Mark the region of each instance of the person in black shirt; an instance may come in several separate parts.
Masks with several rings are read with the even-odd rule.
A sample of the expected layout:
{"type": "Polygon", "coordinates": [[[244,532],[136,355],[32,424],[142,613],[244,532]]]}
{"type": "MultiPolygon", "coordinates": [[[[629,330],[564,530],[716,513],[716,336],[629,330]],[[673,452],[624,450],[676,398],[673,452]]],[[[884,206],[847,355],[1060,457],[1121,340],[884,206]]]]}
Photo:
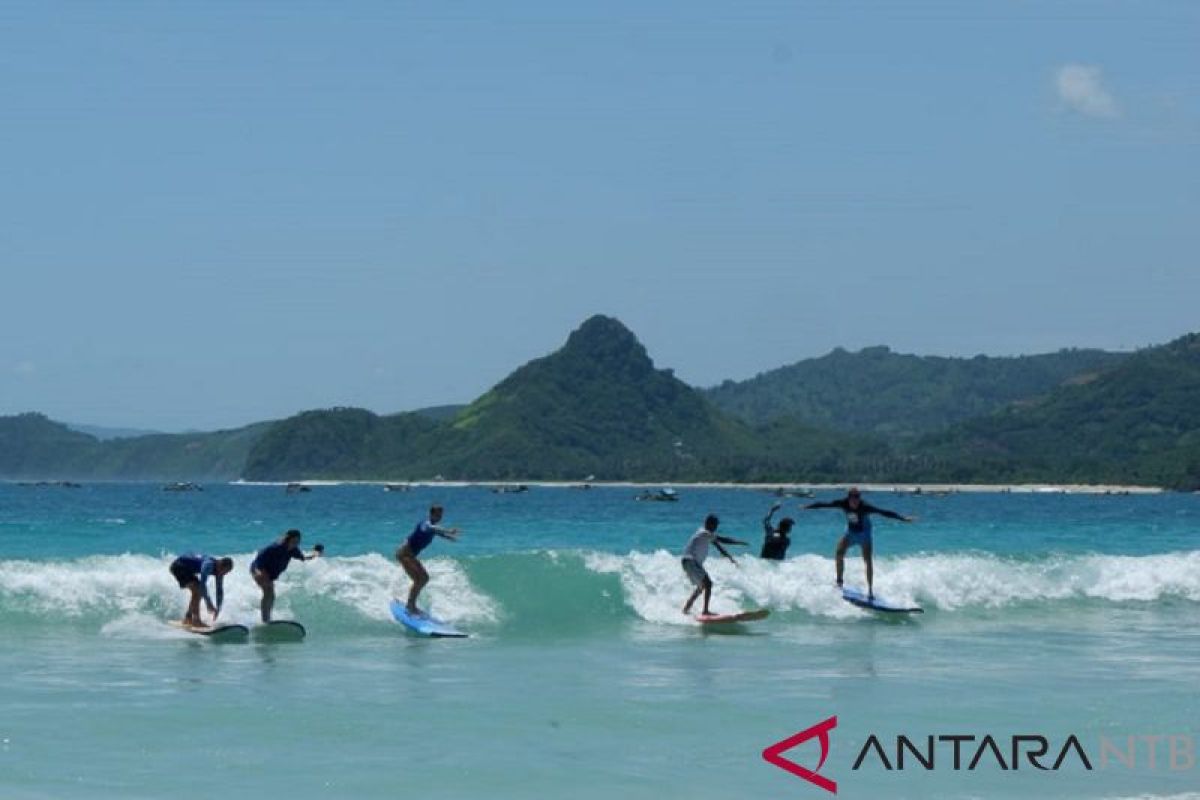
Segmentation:
{"type": "Polygon", "coordinates": [[[838,543],[835,555],[836,567],[836,583],[839,588],[843,586],[844,559],[846,551],[853,546],[859,546],[864,559],[869,598],[873,598],[873,551],[870,515],[875,514],[905,522],[913,522],[915,518],[901,515],[895,512],[878,508],[864,502],[858,489],[851,487],[844,499],[827,502],[814,502],[803,506],[804,510],[835,508],[842,510],[846,516],[847,530],[838,543]]]}
{"type": "Polygon", "coordinates": [[[782,503],[774,503],[763,520],[764,538],[760,555],[762,559],[777,560],[784,560],[790,543],[789,535],[794,525],[794,520],[789,517],[782,518],[777,529],[773,524],[773,515],[782,507],[782,503]]]}
{"type": "Polygon", "coordinates": [[[287,568],[292,559],[304,561],[319,557],[324,551],[323,545],[317,544],[311,554],[307,555],[298,548],[302,537],[300,530],[293,529],[288,531],[278,540],[259,550],[250,567],[251,575],[262,591],[260,606],[262,623],[270,623],[275,597],[274,583],[287,568]]]}

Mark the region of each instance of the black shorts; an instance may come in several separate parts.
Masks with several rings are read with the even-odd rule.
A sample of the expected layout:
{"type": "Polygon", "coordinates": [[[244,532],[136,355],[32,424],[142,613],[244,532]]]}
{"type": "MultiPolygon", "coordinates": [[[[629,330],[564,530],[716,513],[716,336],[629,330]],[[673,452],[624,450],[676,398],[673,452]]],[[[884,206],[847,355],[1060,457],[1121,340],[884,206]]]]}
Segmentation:
{"type": "Polygon", "coordinates": [[[176,559],[170,566],[170,571],[172,575],[177,581],[180,588],[183,589],[189,588],[192,583],[198,581],[198,576],[190,570],[180,559],[176,559]]]}

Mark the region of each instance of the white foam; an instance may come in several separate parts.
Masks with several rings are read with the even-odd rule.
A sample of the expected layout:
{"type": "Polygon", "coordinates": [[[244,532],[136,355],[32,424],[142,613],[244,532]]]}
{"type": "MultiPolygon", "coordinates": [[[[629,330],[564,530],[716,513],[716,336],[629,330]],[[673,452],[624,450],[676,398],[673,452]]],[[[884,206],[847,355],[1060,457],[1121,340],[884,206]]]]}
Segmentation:
{"type": "MultiPolygon", "coordinates": [[[[93,556],[62,562],[0,561],[0,607],[58,617],[76,618],[92,614],[112,617],[103,630],[118,636],[150,621],[181,617],[188,596],[169,573],[171,558],[128,554],[117,556],[93,556]]],[[[393,597],[405,597],[410,583],[399,566],[376,554],[353,557],[324,558],[293,565],[276,583],[276,610],[282,619],[291,615],[291,604],[297,600],[331,600],[368,619],[389,620],[388,604],[393,597]]],[[[425,562],[432,579],[422,596],[422,604],[435,608],[439,617],[458,622],[494,621],[498,615],[496,603],[473,587],[463,569],[452,560],[432,559],[425,562]]],[[[246,571],[254,554],[234,555],[235,569],[226,579],[221,621],[252,623],[258,618],[261,593],[246,571]]],[[[210,595],[216,595],[211,580],[210,595]]]]}
{"type": "MultiPolygon", "coordinates": [[[[287,591],[328,598],[352,608],[367,618],[390,621],[389,603],[394,598],[406,599],[411,583],[403,571],[396,563],[377,554],[359,556],[319,559],[305,564],[306,570],[289,570],[287,591]]],[[[421,605],[445,620],[458,622],[491,622],[497,619],[498,611],[496,603],[472,585],[464,570],[456,562],[446,559],[435,558],[424,562],[431,580],[421,595],[421,605]]],[[[277,593],[284,582],[280,580],[277,584],[277,593]]]]}
{"type": "MultiPolygon", "coordinates": [[[[1154,602],[1173,597],[1200,602],[1200,551],[1146,556],[1058,556],[1032,561],[979,554],[920,555],[880,559],[875,561],[875,591],[893,602],[920,605],[948,611],[975,608],[997,608],[1016,604],[1090,599],[1114,602],[1154,602]]],[[[780,563],[742,557],[736,567],[721,558],[711,558],[704,564],[714,580],[712,611],[726,612],[753,607],[804,611],[818,616],[845,617],[863,613],[843,602],[833,587],[835,572],[833,559],[805,554],[780,563]]],[[[588,570],[619,575],[627,603],[641,618],[654,622],[688,624],[680,609],[691,590],[676,554],[661,551],[620,555],[593,553],[584,558],[588,570]]],[[[848,587],[865,585],[861,559],[847,558],[845,580],[848,587]]]]}

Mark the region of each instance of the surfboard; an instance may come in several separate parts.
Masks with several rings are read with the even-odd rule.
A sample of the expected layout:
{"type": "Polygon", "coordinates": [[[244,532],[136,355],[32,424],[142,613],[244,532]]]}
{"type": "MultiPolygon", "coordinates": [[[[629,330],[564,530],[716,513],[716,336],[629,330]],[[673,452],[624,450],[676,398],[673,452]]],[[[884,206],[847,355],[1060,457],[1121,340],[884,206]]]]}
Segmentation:
{"type": "Polygon", "coordinates": [[[249,627],[239,624],[223,624],[215,626],[198,627],[185,625],[177,619],[169,623],[175,628],[220,642],[244,641],[249,636],[249,627]]]}
{"type": "Polygon", "coordinates": [[[897,614],[907,614],[924,613],[922,608],[911,606],[903,606],[892,603],[877,595],[869,599],[866,593],[858,589],[847,588],[842,591],[843,599],[856,606],[869,610],[897,614]]]}
{"type": "Polygon", "coordinates": [[[251,629],[251,636],[257,642],[273,643],[282,642],[300,642],[306,637],[306,631],[303,625],[295,621],[287,620],[275,620],[268,623],[256,625],[251,629]]]}
{"type": "Polygon", "coordinates": [[[407,609],[405,603],[394,599],[390,604],[391,613],[395,620],[417,635],[433,638],[465,638],[469,635],[460,631],[450,625],[426,614],[411,614],[407,609]]]}
{"type": "Polygon", "coordinates": [[[712,614],[706,615],[702,614],[695,617],[702,625],[725,624],[748,622],[764,619],[771,613],[766,609],[758,609],[754,610],[732,614],[712,614]]]}

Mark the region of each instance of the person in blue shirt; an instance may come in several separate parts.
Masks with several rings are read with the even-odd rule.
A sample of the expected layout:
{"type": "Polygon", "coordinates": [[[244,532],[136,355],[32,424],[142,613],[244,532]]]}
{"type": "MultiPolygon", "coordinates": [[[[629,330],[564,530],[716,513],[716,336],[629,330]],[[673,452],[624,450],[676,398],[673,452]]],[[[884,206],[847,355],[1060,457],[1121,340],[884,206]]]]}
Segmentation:
{"type": "Polygon", "coordinates": [[[200,603],[202,599],[215,623],[223,603],[223,577],[232,570],[234,563],[230,557],[215,558],[210,555],[195,553],[180,554],[170,565],[169,570],[181,589],[187,589],[191,594],[189,604],[182,622],[187,627],[207,627],[201,616],[200,603]],[[207,582],[210,576],[215,577],[216,602],[214,604],[208,593],[207,582]]]}
{"type": "Polygon", "coordinates": [[[459,529],[439,527],[444,511],[441,505],[434,505],[430,508],[428,518],[418,524],[396,552],[396,558],[412,582],[406,606],[410,614],[418,615],[422,613],[417,606],[417,598],[429,579],[428,573],[417,556],[438,536],[453,541],[457,541],[459,529]]]}
{"type": "Polygon", "coordinates": [[[290,529],[280,539],[259,550],[250,566],[251,575],[262,591],[260,609],[262,622],[266,623],[270,622],[275,596],[274,583],[287,568],[292,559],[304,561],[319,557],[324,551],[323,545],[317,544],[311,554],[306,555],[298,548],[303,534],[297,529],[290,529]]]}

